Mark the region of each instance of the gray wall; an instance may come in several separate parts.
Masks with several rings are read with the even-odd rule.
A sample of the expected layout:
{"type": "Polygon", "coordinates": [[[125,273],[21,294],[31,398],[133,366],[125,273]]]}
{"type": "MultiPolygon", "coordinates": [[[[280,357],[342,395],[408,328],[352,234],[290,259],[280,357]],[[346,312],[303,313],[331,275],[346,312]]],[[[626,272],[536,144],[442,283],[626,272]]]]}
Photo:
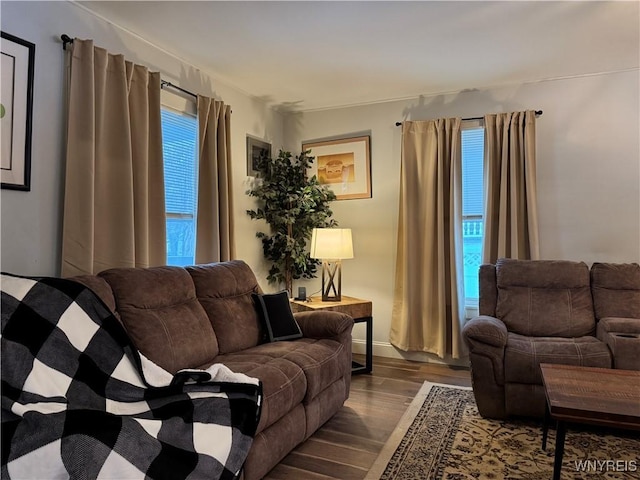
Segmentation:
{"type": "Polygon", "coordinates": [[[188,65],[137,37],[99,18],[77,5],[69,2],[2,2],[1,30],[36,44],[31,187],[31,192],[2,190],[0,194],[1,214],[1,267],[3,271],[26,275],[57,275],[60,271],[64,162],[64,57],[60,35],[65,33],[73,37],[94,39],[96,45],[115,53],[122,53],[130,60],[161,72],[164,78],[188,90],[220,99],[232,107],[232,142],[234,194],[234,206],[237,255],[245,260],[261,275],[265,268],[258,242],[254,236],[257,221],[252,223],[244,212],[253,205],[251,200],[245,193],[251,179],[246,176],[245,135],[249,134],[270,141],[276,149],[281,147],[283,134],[283,117],[258,99],[252,98],[217,80],[213,73],[201,71],[197,66],[188,65]]]}
{"type": "MultiPolygon", "coordinates": [[[[537,121],[538,197],[541,257],[548,259],[565,259],[585,261],[626,262],[640,261],[640,228],[639,73],[635,70],[622,73],[614,73],[433,96],[347,108],[303,113],[287,117],[285,129],[288,147],[297,150],[303,141],[366,131],[371,131],[373,199],[334,202],[333,210],[340,226],[352,228],[355,259],[343,261],[343,294],[374,300],[375,353],[384,356],[401,355],[388,342],[393,297],[399,198],[401,129],[394,122],[406,119],[416,120],[455,116],[474,117],[490,113],[540,108],[545,112],[537,121]]],[[[319,279],[307,283],[307,292],[320,289],[319,279]]],[[[402,355],[422,360],[436,360],[424,354],[402,355]]],[[[357,344],[362,343],[365,331],[356,329],[357,344]]]]}

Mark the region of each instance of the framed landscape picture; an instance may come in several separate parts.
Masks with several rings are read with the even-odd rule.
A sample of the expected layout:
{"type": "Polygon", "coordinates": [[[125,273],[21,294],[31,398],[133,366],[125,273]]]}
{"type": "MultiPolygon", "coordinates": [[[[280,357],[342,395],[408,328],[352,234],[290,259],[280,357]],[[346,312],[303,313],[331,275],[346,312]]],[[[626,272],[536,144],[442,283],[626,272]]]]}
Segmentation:
{"type": "Polygon", "coordinates": [[[307,143],[303,143],[302,151],[311,150],[310,156],[315,157],[312,174],[316,174],[320,183],[329,186],[336,195],[337,200],[372,198],[371,185],[370,140],[370,135],[307,143]]]}
{"type": "Polygon", "coordinates": [[[30,191],[31,145],[34,72],[35,45],[5,32],[1,32],[0,49],[1,53],[0,108],[0,142],[1,188],[30,191]]]}
{"type": "Polygon", "coordinates": [[[254,177],[259,175],[256,167],[258,159],[262,156],[271,157],[271,144],[251,136],[247,135],[246,139],[247,159],[247,176],[254,177]]]}

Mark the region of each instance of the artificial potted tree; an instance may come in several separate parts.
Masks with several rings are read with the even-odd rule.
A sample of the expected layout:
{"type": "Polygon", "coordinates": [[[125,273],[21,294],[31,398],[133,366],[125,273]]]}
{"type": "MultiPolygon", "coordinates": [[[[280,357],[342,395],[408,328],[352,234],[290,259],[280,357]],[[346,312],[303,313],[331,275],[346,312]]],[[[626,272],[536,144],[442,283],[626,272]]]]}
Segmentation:
{"type": "Polygon", "coordinates": [[[270,233],[257,232],[256,236],[261,240],[265,259],[272,263],[266,280],[271,284],[284,284],[291,297],[293,280],[303,278],[314,278],[319,264],[318,260],[310,258],[307,246],[314,228],[324,228],[337,226],[337,222],[331,218],[332,213],[328,203],[336,198],[334,193],[326,186],[321,185],[315,175],[309,177],[307,173],[314,159],[307,150],[294,158],[290,152],[280,150],[277,158],[261,157],[256,163],[259,179],[247,194],[256,198],[259,206],[254,210],[247,210],[247,214],[253,219],[264,219],[270,228],[270,233]]]}

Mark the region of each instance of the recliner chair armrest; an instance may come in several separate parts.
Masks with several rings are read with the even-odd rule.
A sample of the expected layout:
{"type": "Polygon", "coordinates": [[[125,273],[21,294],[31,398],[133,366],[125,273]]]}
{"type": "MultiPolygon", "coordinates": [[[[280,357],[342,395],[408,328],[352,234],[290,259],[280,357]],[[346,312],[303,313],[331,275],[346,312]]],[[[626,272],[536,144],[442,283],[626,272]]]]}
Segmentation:
{"type": "Polygon", "coordinates": [[[345,334],[350,334],[354,324],[353,318],[348,315],[342,313],[331,311],[307,311],[303,312],[294,313],[294,317],[298,323],[302,331],[304,337],[311,338],[332,338],[339,337],[345,334]]]}
{"type": "Polygon", "coordinates": [[[506,418],[505,391],[505,371],[504,358],[508,335],[505,324],[496,318],[491,316],[482,315],[474,318],[465,324],[462,330],[462,336],[469,350],[469,357],[474,395],[479,412],[483,417],[492,418],[506,418]]]}
{"type": "Polygon", "coordinates": [[[505,324],[497,318],[483,315],[472,318],[463,326],[462,334],[465,339],[473,340],[490,345],[495,347],[502,348],[506,347],[508,333],[505,324]]]}

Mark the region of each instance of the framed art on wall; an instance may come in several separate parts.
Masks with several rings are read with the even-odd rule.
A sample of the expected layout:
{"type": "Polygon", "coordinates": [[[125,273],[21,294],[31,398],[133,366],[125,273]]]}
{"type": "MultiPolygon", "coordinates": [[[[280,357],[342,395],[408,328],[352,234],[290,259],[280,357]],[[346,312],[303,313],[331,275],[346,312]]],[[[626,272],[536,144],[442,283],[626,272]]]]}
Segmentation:
{"type": "Polygon", "coordinates": [[[372,198],[371,185],[370,140],[370,135],[359,136],[325,141],[303,143],[302,151],[311,150],[310,156],[315,157],[312,174],[316,174],[320,183],[329,186],[336,195],[337,200],[372,198]]]}
{"type": "Polygon", "coordinates": [[[31,148],[33,93],[35,50],[35,45],[5,32],[1,32],[0,49],[1,53],[0,108],[0,142],[1,188],[30,191],[31,148]]]}
{"type": "Polygon", "coordinates": [[[247,176],[255,177],[259,174],[256,167],[258,159],[262,156],[271,157],[271,144],[251,136],[247,135],[246,139],[247,159],[247,176]]]}

